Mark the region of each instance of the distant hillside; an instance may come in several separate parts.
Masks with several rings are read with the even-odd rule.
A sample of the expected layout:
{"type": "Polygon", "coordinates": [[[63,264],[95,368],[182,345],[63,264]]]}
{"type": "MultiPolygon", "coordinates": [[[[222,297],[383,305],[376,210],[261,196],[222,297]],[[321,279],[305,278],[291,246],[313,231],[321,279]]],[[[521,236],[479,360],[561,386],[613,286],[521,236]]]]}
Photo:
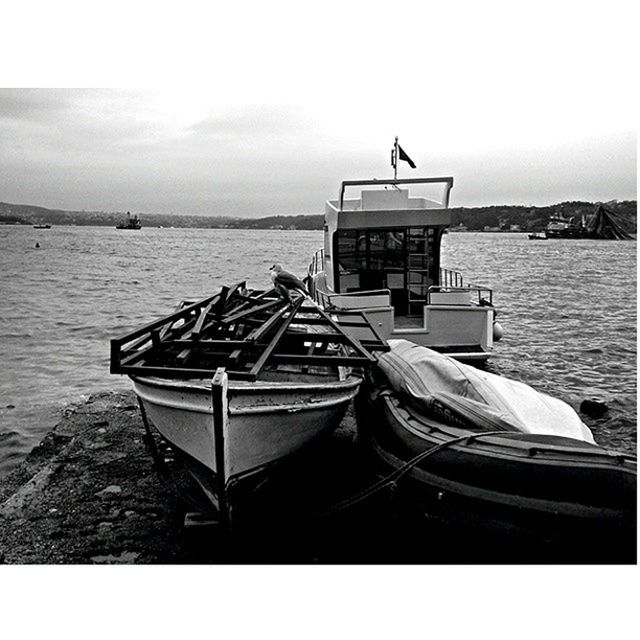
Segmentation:
{"type": "MultiPolygon", "coordinates": [[[[594,211],[595,203],[575,201],[542,207],[533,207],[508,205],[467,208],[463,207],[452,208],[452,226],[463,225],[470,230],[498,229],[509,230],[515,227],[523,231],[540,231],[546,226],[551,215],[559,213],[566,217],[589,215],[594,211]]],[[[320,214],[271,216],[257,219],[220,216],[205,216],[141,213],[131,211],[138,214],[144,227],[214,228],[322,230],[324,217],[320,214]]],[[[20,224],[27,225],[40,224],[63,225],[114,226],[126,219],[126,212],[69,211],[49,209],[37,206],[0,203],[0,224],[20,224]]],[[[630,233],[636,233],[637,221],[637,201],[613,201],[606,203],[606,207],[618,215],[630,233]]]]}
{"type": "MultiPolygon", "coordinates": [[[[594,211],[597,203],[578,201],[572,201],[541,207],[515,206],[511,205],[468,208],[451,208],[452,216],[452,226],[463,225],[470,230],[482,230],[486,228],[509,230],[513,225],[517,225],[523,231],[540,231],[544,229],[552,215],[560,214],[567,219],[576,216],[579,220],[582,216],[589,217],[594,211]]],[[[618,215],[624,223],[629,232],[636,233],[637,217],[637,201],[613,201],[605,203],[606,208],[618,215]]]]}
{"type": "MultiPolygon", "coordinates": [[[[23,224],[27,225],[40,224],[90,226],[113,226],[126,220],[126,212],[80,211],[70,211],[49,209],[31,205],[19,205],[0,202],[0,223],[9,224],[23,224]]],[[[235,220],[231,217],[218,217],[214,218],[205,216],[162,214],[143,214],[131,211],[140,215],[143,226],[157,227],[208,228],[212,226],[221,226],[235,220]]]]}

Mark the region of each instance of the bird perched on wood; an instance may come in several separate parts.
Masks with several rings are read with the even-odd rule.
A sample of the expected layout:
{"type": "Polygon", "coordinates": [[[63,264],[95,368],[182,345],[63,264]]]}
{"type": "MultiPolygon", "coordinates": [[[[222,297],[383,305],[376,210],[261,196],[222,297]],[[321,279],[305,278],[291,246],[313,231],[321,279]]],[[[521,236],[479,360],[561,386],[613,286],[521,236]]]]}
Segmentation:
{"type": "Polygon", "coordinates": [[[308,291],[303,282],[297,277],[291,273],[284,270],[281,264],[276,263],[270,268],[271,276],[276,292],[288,302],[291,302],[291,297],[290,292],[295,291],[299,291],[308,296],[308,291]]]}

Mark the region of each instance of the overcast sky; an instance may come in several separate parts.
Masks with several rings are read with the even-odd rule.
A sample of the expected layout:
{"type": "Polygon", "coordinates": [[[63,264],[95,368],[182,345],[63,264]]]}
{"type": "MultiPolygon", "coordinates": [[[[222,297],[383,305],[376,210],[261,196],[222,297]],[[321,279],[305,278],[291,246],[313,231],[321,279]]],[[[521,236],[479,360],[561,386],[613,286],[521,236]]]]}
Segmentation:
{"type": "Polygon", "coordinates": [[[527,3],[446,3],[446,8],[428,9],[418,3],[325,3],[320,10],[298,3],[276,2],[205,11],[200,3],[182,2],[179,15],[158,8],[146,15],[117,2],[87,30],[69,23],[50,28],[60,11],[46,8],[35,26],[27,10],[14,10],[14,24],[30,24],[29,46],[11,27],[1,45],[4,59],[20,50],[16,65],[5,65],[0,76],[2,87],[55,87],[39,89],[0,89],[0,201],[70,209],[254,216],[322,212],[325,199],[335,197],[342,179],[392,177],[389,155],[395,135],[418,169],[401,162],[399,176],[454,175],[452,206],[499,204],[550,204],[566,200],[636,199],[637,51],[631,3],[527,3]],[[56,89],[62,86],[127,86],[123,89],[56,89]]]}

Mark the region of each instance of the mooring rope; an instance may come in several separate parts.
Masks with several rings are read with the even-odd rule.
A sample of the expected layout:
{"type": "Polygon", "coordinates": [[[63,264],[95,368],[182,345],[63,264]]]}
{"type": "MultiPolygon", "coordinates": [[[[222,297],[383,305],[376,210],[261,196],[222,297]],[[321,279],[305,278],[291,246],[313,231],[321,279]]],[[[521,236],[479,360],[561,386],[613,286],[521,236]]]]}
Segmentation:
{"type": "Polygon", "coordinates": [[[388,485],[397,481],[413,467],[428,457],[453,445],[466,441],[470,442],[481,437],[496,435],[505,435],[505,430],[499,431],[490,431],[464,435],[432,447],[422,452],[391,473],[379,480],[369,487],[362,491],[350,497],[323,511],[316,516],[317,519],[327,517],[357,504],[377,493],[383,489],[388,485]]]}

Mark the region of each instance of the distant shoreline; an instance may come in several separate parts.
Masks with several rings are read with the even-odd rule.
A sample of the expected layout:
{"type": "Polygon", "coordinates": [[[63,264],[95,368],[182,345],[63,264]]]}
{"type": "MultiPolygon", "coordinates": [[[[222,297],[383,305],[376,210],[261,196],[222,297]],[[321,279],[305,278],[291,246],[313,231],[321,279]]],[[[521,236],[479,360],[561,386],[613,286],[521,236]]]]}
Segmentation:
{"type": "MultiPolygon", "coordinates": [[[[537,232],[544,229],[552,215],[560,214],[565,218],[588,216],[592,214],[597,203],[576,201],[546,206],[500,205],[477,207],[451,207],[452,227],[463,225],[469,231],[494,231],[537,232]]],[[[324,221],[323,214],[280,215],[257,218],[243,218],[224,216],[204,216],[169,214],[138,213],[143,228],[172,228],[261,229],[290,230],[322,230],[324,221]]],[[[126,214],[121,212],[64,211],[29,205],[20,205],[0,202],[0,225],[32,225],[114,227],[125,219],[126,214]]],[[[637,215],[637,201],[610,201],[604,205],[623,219],[631,233],[636,233],[637,215]]]]}

